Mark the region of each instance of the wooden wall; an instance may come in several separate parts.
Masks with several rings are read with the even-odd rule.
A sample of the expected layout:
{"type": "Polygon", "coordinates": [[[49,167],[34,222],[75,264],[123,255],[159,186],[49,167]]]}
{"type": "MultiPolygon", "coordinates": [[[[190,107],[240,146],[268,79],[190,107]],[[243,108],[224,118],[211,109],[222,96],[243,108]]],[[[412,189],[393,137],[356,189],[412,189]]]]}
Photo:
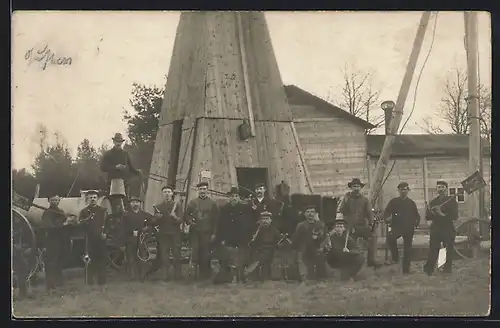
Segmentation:
{"type": "MultiPolygon", "coordinates": [[[[443,180],[448,182],[450,188],[461,188],[461,183],[469,174],[468,163],[468,159],[464,157],[455,157],[429,156],[427,157],[416,157],[398,158],[395,167],[383,187],[383,206],[385,207],[390,199],[398,196],[397,188],[398,182],[406,181],[411,187],[410,196],[416,203],[422,218],[422,223],[425,224],[425,203],[426,200],[425,189],[427,183],[427,199],[428,201],[437,196],[436,187],[437,180],[443,180]],[[427,180],[424,176],[424,172],[427,172],[427,180]],[[428,167],[424,170],[425,165],[428,167]]],[[[488,184],[490,180],[490,158],[484,157],[484,179],[488,184]]],[[[465,203],[459,204],[459,216],[467,216],[467,195],[465,195],[465,203]]],[[[374,172],[378,158],[370,158],[372,172],[374,172]]],[[[491,199],[490,187],[486,187],[488,191],[485,196],[487,204],[491,199]]],[[[389,163],[389,168],[392,167],[392,159],[389,163]]]]}
{"type": "Polygon", "coordinates": [[[316,110],[309,106],[300,106],[291,104],[291,107],[297,132],[311,178],[315,193],[336,196],[343,195],[347,190],[347,184],[352,178],[357,177],[367,182],[368,177],[366,155],[366,138],[364,129],[342,118],[334,117],[331,114],[316,110]]]}

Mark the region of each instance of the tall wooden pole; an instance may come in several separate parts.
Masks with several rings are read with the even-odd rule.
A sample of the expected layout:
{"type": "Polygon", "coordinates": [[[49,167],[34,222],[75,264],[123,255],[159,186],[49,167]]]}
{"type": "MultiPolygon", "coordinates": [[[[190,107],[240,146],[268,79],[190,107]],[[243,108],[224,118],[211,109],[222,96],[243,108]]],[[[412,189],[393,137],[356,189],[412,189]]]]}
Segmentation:
{"type": "MultiPolygon", "coordinates": [[[[480,128],[480,122],[478,84],[478,50],[477,27],[477,13],[473,12],[465,12],[464,16],[466,40],[467,67],[468,73],[468,94],[467,98],[469,122],[469,170],[471,174],[477,170],[481,171],[480,164],[480,158],[482,153],[481,149],[480,128]]],[[[468,196],[467,204],[468,202],[469,217],[479,217],[480,213],[479,200],[479,193],[474,193],[468,196]]]]}
{"type": "Polygon", "coordinates": [[[416,35],[412,50],[396,103],[387,135],[377,164],[375,174],[370,189],[369,196],[372,206],[374,205],[378,192],[382,185],[388,163],[391,153],[393,143],[401,122],[403,110],[415,70],[417,62],[422,45],[430,18],[431,12],[423,12],[416,35]]]}

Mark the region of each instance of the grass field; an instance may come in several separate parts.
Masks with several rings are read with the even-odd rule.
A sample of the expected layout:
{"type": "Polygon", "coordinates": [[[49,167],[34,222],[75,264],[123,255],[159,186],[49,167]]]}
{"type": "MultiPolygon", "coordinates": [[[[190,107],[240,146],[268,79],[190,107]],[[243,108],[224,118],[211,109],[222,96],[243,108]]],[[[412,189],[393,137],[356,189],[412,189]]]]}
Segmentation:
{"type": "Polygon", "coordinates": [[[151,281],[143,283],[135,282],[111,281],[103,292],[97,287],[83,286],[80,278],[69,280],[63,289],[51,295],[44,294],[43,287],[37,287],[34,291],[35,299],[29,299],[13,302],[14,316],[21,317],[91,317],[95,316],[130,317],[140,317],[157,316],[165,317],[222,316],[300,316],[323,315],[342,316],[375,315],[483,316],[488,314],[490,301],[490,279],[489,258],[480,258],[472,260],[455,262],[453,275],[438,274],[430,278],[421,272],[422,263],[413,263],[414,275],[404,276],[399,273],[400,268],[396,266],[385,267],[375,271],[366,267],[362,272],[363,281],[344,283],[337,281],[334,273],[328,281],[317,284],[300,285],[296,283],[276,282],[272,281],[259,284],[238,285],[232,284],[221,286],[202,284],[190,285],[182,283],[167,283],[151,281]]]}

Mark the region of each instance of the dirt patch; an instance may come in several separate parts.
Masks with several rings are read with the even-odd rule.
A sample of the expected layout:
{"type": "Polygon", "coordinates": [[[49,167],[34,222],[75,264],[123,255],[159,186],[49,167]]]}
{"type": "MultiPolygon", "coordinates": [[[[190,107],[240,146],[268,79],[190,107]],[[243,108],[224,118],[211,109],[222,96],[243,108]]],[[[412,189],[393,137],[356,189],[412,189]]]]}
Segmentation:
{"type": "Polygon", "coordinates": [[[141,317],[158,316],[162,317],[233,316],[298,316],[321,315],[343,316],[362,315],[391,315],[482,316],[488,314],[490,301],[490,277],[489,260],[484,258],[467,261],[457,261],[452,275],[439,274],[429,277],[421,272],[422,263],[414,263],[412,268],[415,273],[408,276],[401,275],[399,267],[385,267],[374,272],[372,269],[364,269],[365,279],[357,282],[341,283],[334,276],[325,282],[302,286],[298,284],[279,281],[241,285],[232,284],[221,286],[202,284],[167,283],[151,281],[143,283],[133,282],[111,281],[104,292],[96,287],[83,286],[80,279],[69,280],[64,288],[51,295],[44,294],[42,286],[34,290],[35,299],[28,299],[14,302],[14,314],[19,317],[141,317]]]}

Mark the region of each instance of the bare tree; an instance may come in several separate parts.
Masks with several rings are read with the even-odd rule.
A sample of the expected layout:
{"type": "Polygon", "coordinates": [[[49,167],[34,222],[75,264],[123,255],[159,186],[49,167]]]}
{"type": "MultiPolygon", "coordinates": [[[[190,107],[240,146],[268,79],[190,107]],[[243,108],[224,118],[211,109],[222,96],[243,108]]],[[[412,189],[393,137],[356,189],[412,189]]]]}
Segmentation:
{"type": "Polygon", "coordinates": [[[361,71],[353,64],[345,63],[343,69],[341,70],[343,75],[343,82],[340,88],[340,93],[337,97],[337,99],[333,99],[329,96],[329,101],[333,101],[337,106],[347,111],[354,116],[361,118],[376,126],[375,128],[380,127],[384,122],[384,113],[377,107],[380,94],[380,88],[374,87],[373,82],[374,74],[371,70],[367,71],[361,71]],[[376,110],[371,110],[375,107],[376,105],[376,110]]]}
{"type": "MultiPolygon", "coordinates": [[[[436,114],[455,134],[468,134],[469,130],[470,120],[468,112],[466,96],[468,96],[467,83],[467,74],[462,70],[457,67],[444,83],[444,94],[442,98],[436,114]]],[[[479,92],[479,101],[480,123],[481,135],[490,145],[491,139],[491,90],[481,84],[478,86],[479,92]]],[[[438,133],[445,133],[442,129],[432,122],[432,117],[424,117],[422,127],[427,133],[435,134],[438,133]]]]}

